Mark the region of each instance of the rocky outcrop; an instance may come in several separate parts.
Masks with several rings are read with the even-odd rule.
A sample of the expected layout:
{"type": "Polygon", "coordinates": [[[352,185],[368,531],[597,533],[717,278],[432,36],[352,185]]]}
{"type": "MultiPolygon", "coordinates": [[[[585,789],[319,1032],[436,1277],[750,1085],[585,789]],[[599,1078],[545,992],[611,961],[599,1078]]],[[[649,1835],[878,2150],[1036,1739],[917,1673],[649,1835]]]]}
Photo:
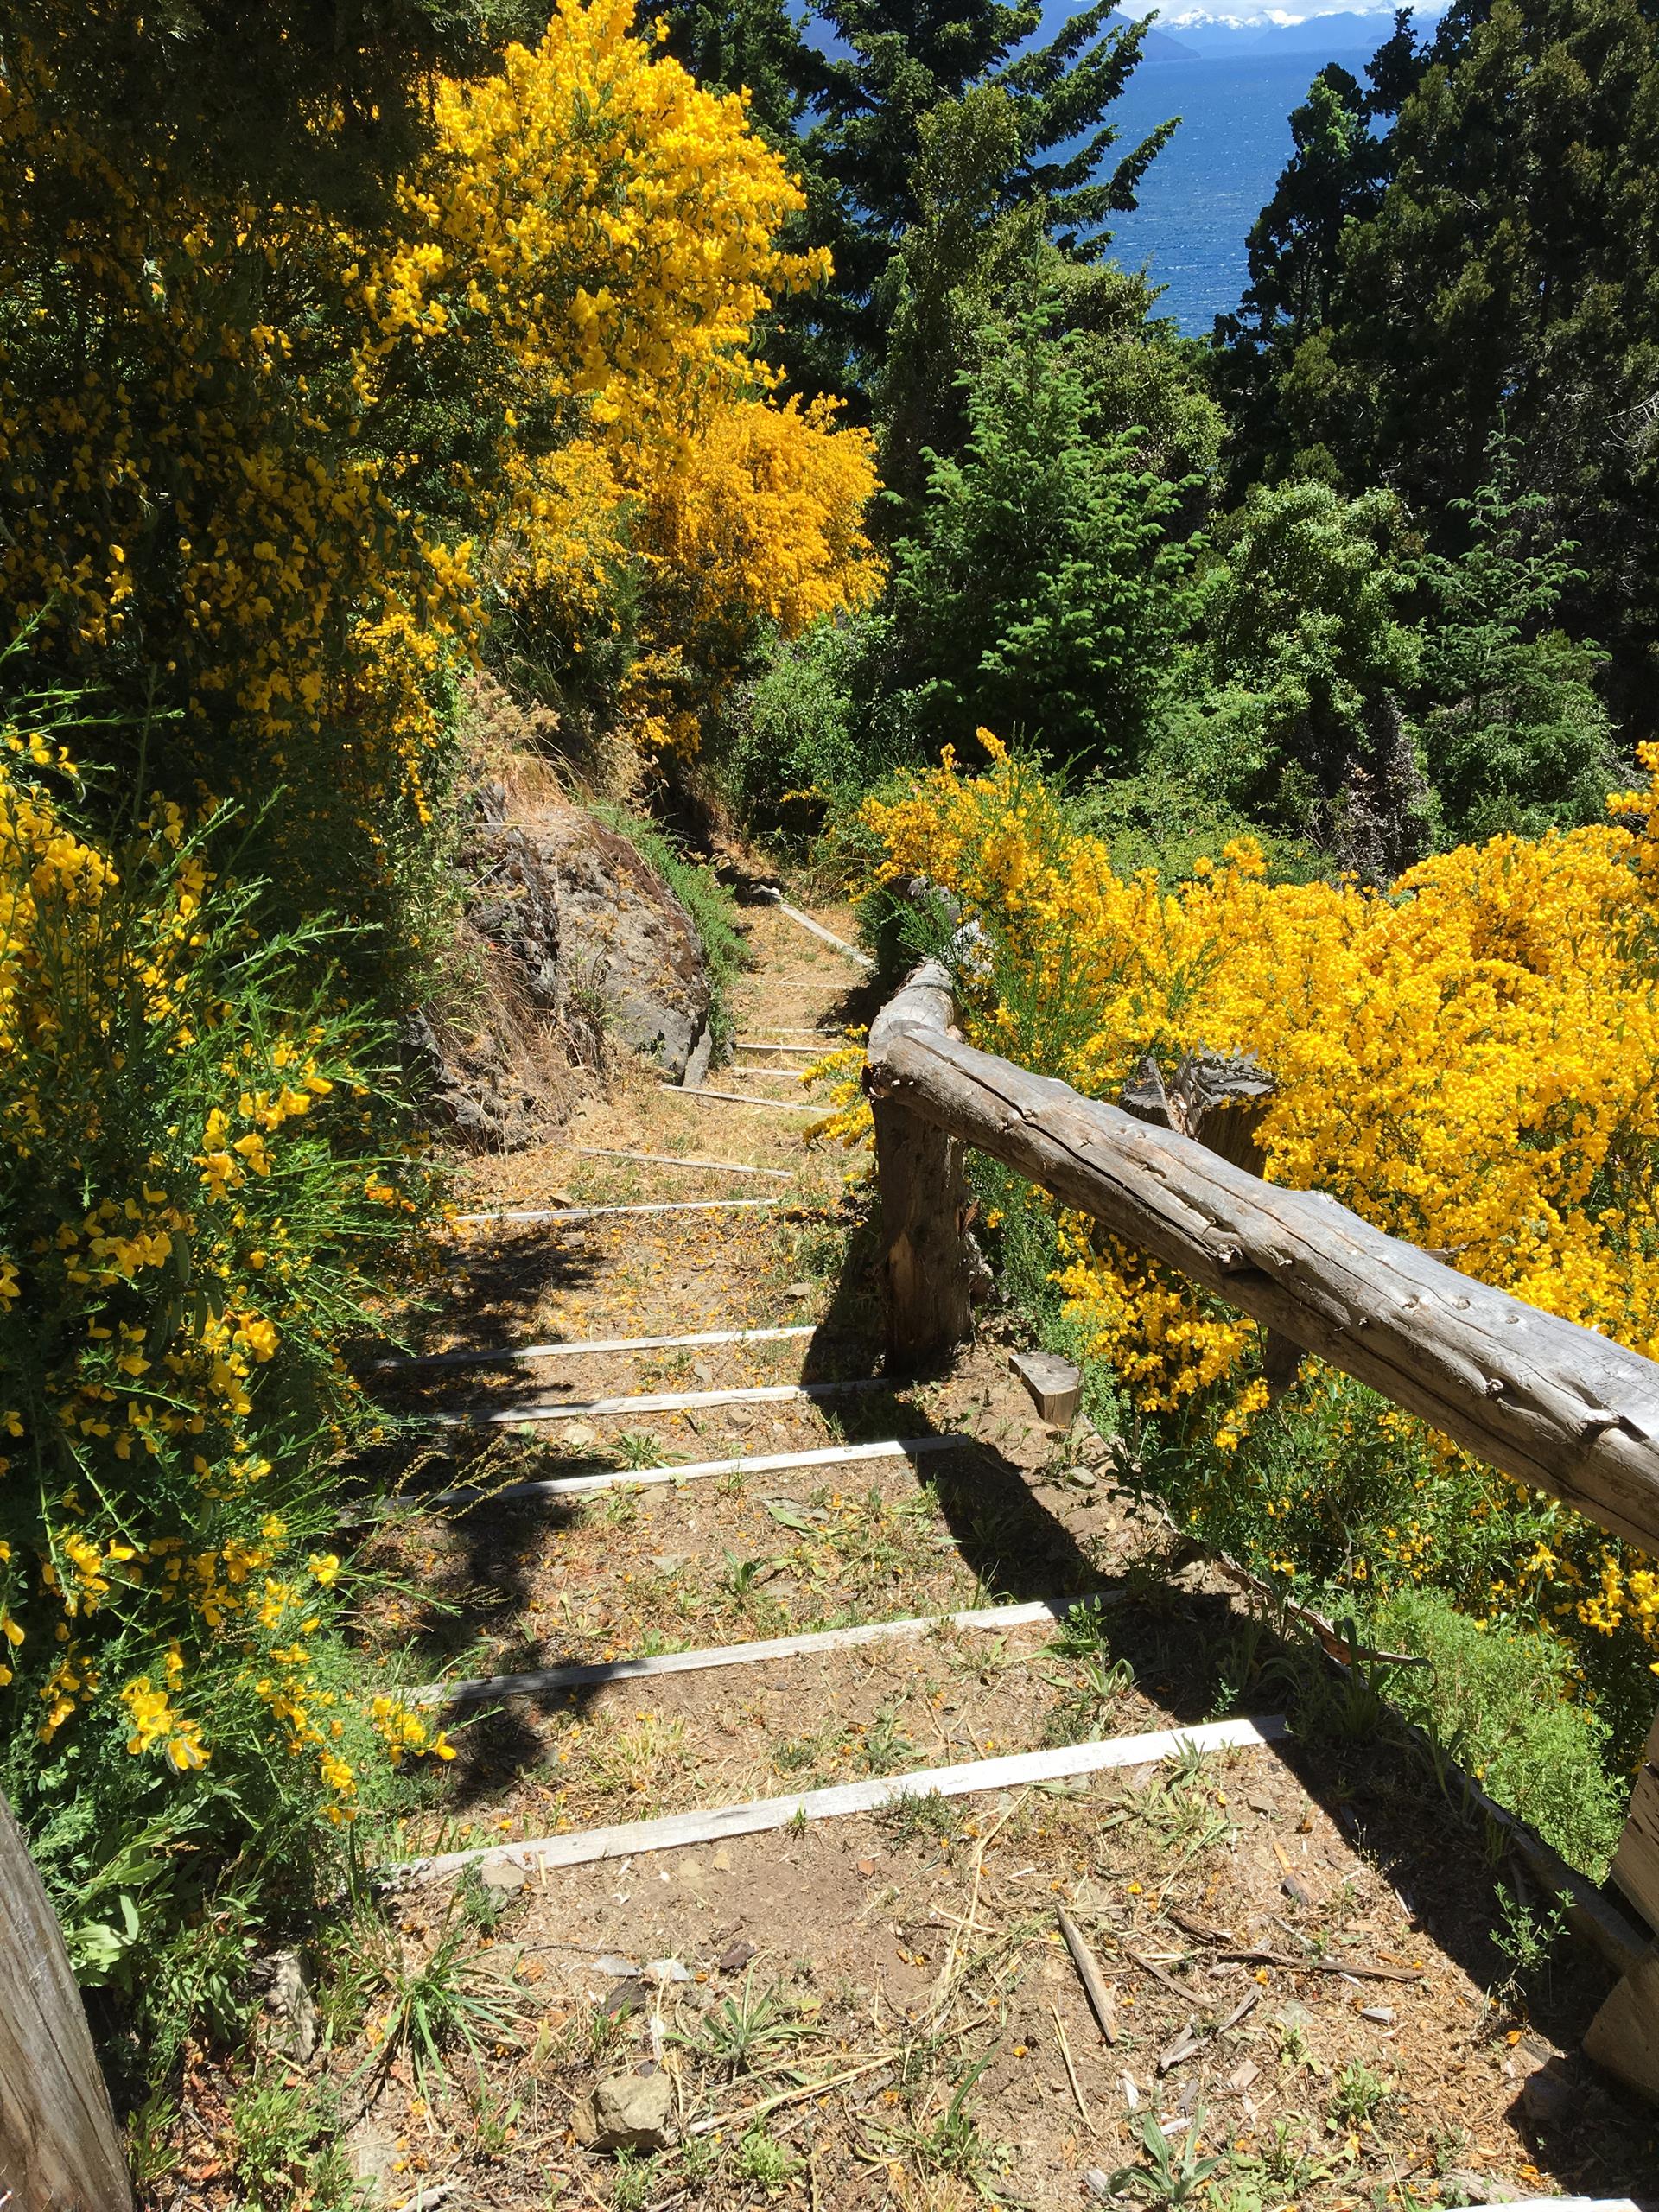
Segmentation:
{"type": "Polygon", "coordinates": [[[483,939],[514,959],[530,997],[558,1020],[581,1004],[620,1043],[654,1059],[666,1073],[680,1077],[709,1020],[710,994],[701,944],[691,921],[668,884],[627,839],[571,804],[543,804],[532,815],[509,819],[502,785],[482,786],[475,800],[478,819],[461,855],[470,884],[469,921],[483,939]]]}
{"type": "Polygon", "coordinates": [[[701,944],[691,921],[668,884],[627,839],[568,801],[544,796],[532,807],[516,808],[504,783],[491,779],[475,786],[459,859],[465,889],[466,931],[483,989],[474,992],[475,1020],[421,1020],[410,1042],[426,1065],[430,1087],[452,1131],[473,1149],[512,1149],[537,1140],[568,1112],[570,1065],[601,1068],[607,1050],[621,1046],[646,1056],[673,1079],[706,1060],[710,992],[701,944]],[[547,1075],[549,1050],[568,1071],[563,1083],[547,1075]]]}

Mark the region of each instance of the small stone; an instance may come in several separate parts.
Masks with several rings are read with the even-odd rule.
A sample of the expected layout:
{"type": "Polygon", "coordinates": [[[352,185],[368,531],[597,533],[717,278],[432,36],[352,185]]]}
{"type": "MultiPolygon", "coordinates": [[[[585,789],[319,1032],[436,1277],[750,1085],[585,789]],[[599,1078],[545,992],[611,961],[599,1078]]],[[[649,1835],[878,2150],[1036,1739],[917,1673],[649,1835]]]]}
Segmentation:
{"type": "Polygon", "coordinates": [[[1071,1465],[1062,1471],[1062,1478],[1066,1486],[1087,1491],[1095,1490],[1098,1487],[1097,1477],[1086,1468],[1077,1465],[1071,1465]]]}
{"type": "Polygon", "coordinates": [[[572,2120],[579,2139],[595,2150],[653,2152],[669,2147],[674,2139],[672,2119],[674,2100],[672,2081],[665,2072],[647,2075],[633,2074],[610,2077],[601,2082],[579,2102],[572,2120]]]}
{"type": "Polygon", "coordinates": [[[714,1380],[714,1371],[712,1366],[706,1361],[697,1361],[693,1363],[692,1372],[696,1379],[706,1384],[711,1384],[714,1380]]]}
{"type": "Polygon", "coordinates": [[[1249,1808],[1263,1817],[1272,1817],[1276,1809],[1273,1801],[1264,1796],[1247,1793],[1243,1801],[1249,1808]]]}
{"type": "Polygon", "coordinates": [[[1580,2102],[1580,2095],[1567,2079],[1552,2066],[1541,2067],[1529,2076],[1521,2089],[1521,2103],[1527,2118],[1541,2128],[1565,2126],[1573,2116],[1580,2102]]]}
{"type": "Polygon", "coordinates": [[[575,1421],[566,1425],[563,1431],[563,1442],[578,1448],[584,1448],[594,1442],[596,1431],[586,1422],[575,1421]]]}
{"type": "Polygon", "coordinates": [[[1306,1884],[1294,1872],[1285,1877],[1281,1885],[1283,1893],[1302,1906],[1311,1908],[1315,1903],[1313,1894],[1306,1884]]]}
{"type": "Polygon", "coordinates": [[[756,1955],[756,1947],[743,1937],[737,1937],[715,1961],[719,1971],[728,1974],[741,1971],[756,1955]]]}
{"type": "Polygon", "coordinates": [[[1086,2170],[1084,2176],[1085,2185],[1093,2196],[1103,2201],[1109,2198],[1112,2192],[1111,2177],[1103,2170],[1097,2167],[1091,2167],[1086,2170]]]}
{"type": "Polygon", "coordinates": [[[1308,2008],[1298,2000],[1290,1999],[1279,2008],[1273,2016],[1279,2024],[1289,2029],[1304,2031],[1314,2025],[1313,2015],[1308,2008]]]}
{"type": "Polygon", "coordinates": [[[711,1854],[710,1866],[715,1872],[727,1872],[731,1871],[733,1864],[732,1855],[728,1847],[722,1845],[716,1847],[711,1854]]]}
{"type": "Polygon", "coordinates": [[[668,1553],[651,1556],[648,1563],[654,1571],[664,1575],[671,1575],[684,1564],[683,1555],[668,1553]]]}
{"type": "Polygon", "coordinates": [[[1392,2027],[1395,2024],[1396,2014],[1392,2008],[1382,2006],[1360,2007],[1360,2017],[1367,2021],[1382,2027],[1392,2027]]]}
{"type": "Polygon", "coordinates": [[[812,1282],[802,1281],[790,1285],[785,1294],[790,1300],[799,1301],[810,1300],[816,1294],[812,1282]]]}
{"type": "Polygon", "coordinates": [[[857,1871],[867,1878],[873,1876],[876,1871],[876,1862],[874,1859],[866,1857],[859,1859],[855,1863],[857,1871]]]}
{"type": "Polygon", "coordinates": [[[486,1890],[498,1896],[506,1895],[523,1888],[528,1880],[528,1870],[522,1863],[505,1856],[485,1859],[480,1871],[480,1883],[486,1890]]]}
{"type": "Polygon", "coordinates": [[[1261,2069],[1254,2060],[1245,2059],[1228,2078],[1228,2086],[1230,2090],[1241,2094],[1250,2087],[1258,2076],[1261,2069]]]}

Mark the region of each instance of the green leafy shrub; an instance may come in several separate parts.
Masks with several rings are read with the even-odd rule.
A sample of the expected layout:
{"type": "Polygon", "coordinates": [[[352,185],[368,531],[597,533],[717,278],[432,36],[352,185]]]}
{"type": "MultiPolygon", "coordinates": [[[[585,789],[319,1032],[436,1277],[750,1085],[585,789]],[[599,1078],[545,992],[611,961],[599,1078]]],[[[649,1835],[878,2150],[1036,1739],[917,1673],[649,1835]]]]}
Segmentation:
{"type": "Polygon", "coordinates": [[[1583,1694],[1567,1647],[1550,1635],[1510,1624],[1482,1624],[1459,1611],[1445,1595],[1427,1588],[1393,1592],[1371,1612],[1370,1630],[1378,1641],[1430,1660],[1433,1670],[1392,1669],[1387,1688],[1390,1701],[1446,1745],[1497,1801],[1529,1822],[1573,1864],[1599,1879],[1610,1861],[1628,1809],[1628,1787],[1610,1769],[1611,1729],[1583,1694]]]}
{"type": "Polygon", "coordinates": [[[339,1354],[429,1202],[429,1175],[402,1139],[390,1034],[338,997],[325,924],[273,934],[260,928],[258,885],[235,881],[232,823],[221,811],[194,820],[161,798],[103,809],[116,831],[97,840],[79,825],[75,776],[62,747],[39,728],[0,728],[0,1672],[3,1779],[86,1980],[164,1990],[155,1964],[172,1930],[213,1925],[215,1885],[242,1901],[305,1888],[324,1848],[406,1754],[448,1749],[397,1697],[362,1689],[341,1627],[354,1577],[327,1543],[335,1516],[326,1465],[369,1418],[339,1354]]]}

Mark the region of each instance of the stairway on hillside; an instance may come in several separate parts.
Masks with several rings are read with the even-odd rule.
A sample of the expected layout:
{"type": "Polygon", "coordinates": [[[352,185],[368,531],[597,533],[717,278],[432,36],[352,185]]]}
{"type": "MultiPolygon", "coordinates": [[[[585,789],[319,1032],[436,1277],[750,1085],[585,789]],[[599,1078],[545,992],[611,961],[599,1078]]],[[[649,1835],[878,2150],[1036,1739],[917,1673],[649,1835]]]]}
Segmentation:
{"type": "Polygon", "coordinates": [[[1331,1687],[1297,1741],[1279,1716],[1294,1670],[1274,1641],[1116,1484],[1098,1438],[1052,1429],[1010,1372],[1001,1324],[945,1375],[913,1383],[881,1376],[868,1254],[841,1155],[804,1147],[801,1070],[870,1006],[850,963],[785,912],[756,912],[735,1065],[709,1079],[714,1099],[633,1077],[552,1147],[470,1168],[464,1230],[424,1356],[379,1378],[407,1421],[404,1502],[363,1540],[401,1574],[366,1628],[387,1649],[421,1653],[459,1749],[429,1808],[393,1840],[405,1943],[418,1961],[458,1924],[511,1986],[518,2029],[435,2099],[395,2069],[358,2132],[357,2152],[395,2203],[440,2185],[480,2204],[1081,2205],[1142,2156],[1149,2115],[1174,2161],[1222,2155],[1236,2210],[1459,2201],[1632,2188],[1649,2156],[1645,2116],[1574,2069],[1570,2021],[1600,1994],[1598,1968],[1574,1957],[1535,2022],[1494,2007],[1491,1871],[1423,1769],[1367,1745],[1363,1686],[1331,1687]]]}

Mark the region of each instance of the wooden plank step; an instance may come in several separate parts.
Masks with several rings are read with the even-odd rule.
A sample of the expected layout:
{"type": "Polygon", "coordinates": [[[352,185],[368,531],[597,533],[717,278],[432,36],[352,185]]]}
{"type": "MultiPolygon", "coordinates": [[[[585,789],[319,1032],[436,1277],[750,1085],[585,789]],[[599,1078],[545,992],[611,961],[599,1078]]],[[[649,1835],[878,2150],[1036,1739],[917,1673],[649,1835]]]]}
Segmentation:
{"type": "Polygon", "coordinates": [[[546,1358],[608,1355],[684,1348],[689,1349],[792,1339],[817,1334],[817,1324],[760,1328],[712,1331],[677,1336],[567,1340],[516,1348],[498,1348],[414,1356],[376,1362],[373,1371],[386,1372],[410,1370],[524,1363],[546,1358]]]}
{"type": "Polygon", "coordinates": [[[838,950],[868,973],[874,974],[877,963],[870,957],[784,899],[780,893],[763,890],[758,894],[779,912],[827,944],[838,950]]]}
{"type": "Polygon", "coordinates": [[[582,1476],[524,1480],[489,1491],[467,1485],[420,1497],[394,1495],[372,1510],[343,1513],[337,1522],[341,1528],[368,1524],[400,1503],[424,1510],[441,1506],[520,1502],[588,1494],[624,1486],[651,1486],[739,1474],[759,1475],[918,1457],[939,1451],[976,1449],[978,1440],[963,1433],[948,1433],[766,1454],[752,1454],[646,1469],[613,1469],[582,1476]]]}
{"type": "Polygon", "coordinates": [[[734,1198],[702,1200],[573,1206],[548,1209],[505,1209],[459,1214],[452,1217],[455,1226],[472,1226],[502,1223],[569,1224],[601,1217],[622,1216],[647,1216],[771,1208],[785,1202],[780,1197],[734,1198]]]}
{"type": "Polygon", "coordinates": [[[936,1795],[950,1797],[1059,1780],[1115,1768],[1161,1763],[1188,1752],[1264,1747],[1288,1735],[1288,1722],[1281,1715],[1242,1719],[1014,1754],[699,1811],[531,1840],[516,1845],[487,1845],[410,1860],[381,1870],[381,1876],[410,1884],[442,1878],[485,1862],[517,1865],[532,1872],[639,1855],[789,1827],[792,1824],[871,1813],[906,1798],[936,1795]]]}
{"type": "Polygon", "coordinates": [[[607,1662],[571,1663],[552,1669],[429,1684],[404,1694],[411,1703],[454,1705],[477,1702],[492,1697],[530,1694],[683,1673],[752,1664],[922,1636],[944,1626],[963,1630],[1001,1630],[1060,1620],[1081,1604],[1116,1602],[1120,1593],[1110,1591],[1091,1599],[1052,1599],[892,1620],[607,1662]]]}
{"type": "Polygon", "coordinates": [[[724,1160],[683,1155],[664,1155],[640,1151],[612,1147],[576,1147],[578,1157],[620,1159],[647,1164],[701,1171],[715,1171],[789,1181],[794,1179],[794,1172],[724,1160]]]}
{"type": "Polygon", "coordinates": [[[790,1101],[763,1098],[701,1087],[687,1087],[663,1083],[658,1087],[663,1093],[680,1099],[733,1103],[757,1109],[796,1112],[804,1111],[821,1116],[828,1110],[824,1102],[790,1101]]]}
{"type": "Polygon", "coordinates": [[[456,1411],[423,1413],[415,1417],[448,1427],[482,1425],[512,1426],[523,1423],[645,1415],[733,1406],[813,1403],[841,1395],[870,1390],[897,1394],[904,1386],[883,1377],[856,1377],[844,1381],[750,1386],[682,1392],[632,1394],[594,1400],[548,1403],[536,1402],[507,1408],[477,1407],[456,1411]]]}

